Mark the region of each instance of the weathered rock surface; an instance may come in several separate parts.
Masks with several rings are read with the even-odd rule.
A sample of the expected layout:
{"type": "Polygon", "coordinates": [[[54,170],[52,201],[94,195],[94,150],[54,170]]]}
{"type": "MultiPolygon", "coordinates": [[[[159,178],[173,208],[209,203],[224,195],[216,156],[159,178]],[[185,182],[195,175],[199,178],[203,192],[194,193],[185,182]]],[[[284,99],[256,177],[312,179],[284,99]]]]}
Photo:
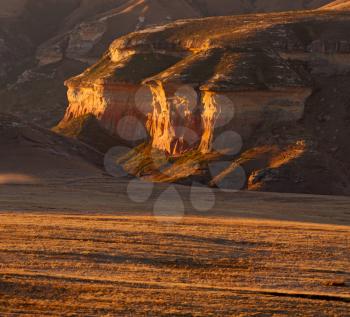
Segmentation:
{"type": "Polygon", "coordinates": [[[321,9],[332,10],[350,10],[350,1],[348,0],[336,0],[326,5],[321,9]]]}
{"type": "Polygon", "coordinates": [[[11,84],[16,81],[16,77],[29,68],[35,65],[34,55],[37,48],[41,43],[49,39],[56,32],[59,25],[69,11],[74,9],[78,0],[47,0],[43,1],[33,0],[1,0],[0,6],[0,89],[4,86],[11,84]]]}
{"type": "Polygon", "coordinates": [[[195,149],[205,153],[213,151],[213,140],[225,130],[235,131],[246,140],[256,128],[267,120],[271,122],[296,121],[303,116],[305,101],[312,91],[310,77],[306,64],[316,73],[324,71],[335,74],[338,70],[347,71],[349,57],[347,29],[350,25],[350,15],[346,13],[325,13],[315,12],[300,14],[293,13],[219,18],[175,22],[163,27],[155,27],[131,34],[116,40],[101,61],[79,76],[67,81],[70,105],[62,124],[86,114],[93,114],[110,133],[123,137],[124,129],[120,125],[127,125],[137,136],[145,126],[152,146],[173,155],[195,149]],[[146,106],[139,111],[140,91],[146,106]],[[214,33],[207,33],[211,29],[215,29],[214,33]]]}
{"type": "MultiPolygon", "coordinates": [[[[295,192],[326,194],[350,194],[348,130],[349,122],[349,41],[348,36],[349,14],[338,9],[332,10],[326,7],[322,11],[190,20],[163,25],[173,19],[161,10],[162,1],[139,1],[125,10],[133,1],[52,1],[60,11],[53,25],[48,8],[39,1],[27,0],[24,11],[19,7],[5,19],[0,18],[0,55],[3,60],[0,72],[8,88],[0,93],[3,109],[52,126],[60,115],[65,103],[60,85],[63,78],[79,72],[88,64],[92,63],[116,36],[115,30],[119,22],[137,31],[114,42],[101,60],[81,75],[67,82],[70,105],[58,130],[70,136],[79,134],[79,138],[104,151],[117,142],[134,146],[146,140],[144,145],[137,147],[136,154],[126,165],[127,172],[156,181],[182,181],[189,184],[196,181],[223,188],[295,192]],[[160,26],[147,28],[152,12],[160,12],[160,26]],[[39,67],[32,61],[35,55],[38,59],[39,67]],[[219,157],[225,164],[215,165],[219,157]],[[37,31],[45,27],[45,32],[37,31]]],[[[316,7],[318,1],[296,1],[292,2],[254,1],[255,6],[244,6],[245,12],[268,11],[267,3],[276,10],[286,4],[288,9],[316,7]]],[[[198,0],[187,4],[196,5],[200,10],[185,10],[189,17],[225,14],[224,5],[233,1],[221,1],[222,7],[198,0]]],[[[231,12],[243,12],[241,6],[231,12]]],[[[42,138],[30,132],[30,138],[42,138]]]]}
{"type": "Polygon", "coordinates": [[[127,33],[143,29],[156,24],[164,24],[179,19],[195,18],[257,12],[266,12],[318,8],[331,0],[299,0],[287,1],[265,0],[242,0],[238,1],[224,0],[178,0],[174,1],[162,0],[18,0],[1,0],[0,5],[0,80],[0,97],[4,104],[5,110],[51,128],[62,116],[66,107],[65,100],[66,92],[62,84],[65,79],[77,74],[96,62],[114,39],[127,33]],[[44,74],[32,79],[30,85],[17,80],[27,69],[36,74],[44,74]]]}
{"type": "Polygon", "coordinates": [[[159,0],[145,1],[133,0],[115,1],[105,0],[96,5],[96,1],[81,1],[79,5],[65,21],[63,29],[63,33],[40,46],[37,56],[41,65],[56,63],[59,58],[69,58],[90,63],[97,60],[110,41],[119,36],[156,24],[164,24],[178,19],[195,18],[257,12],[271,12],[317,8],[330,1],[325,0],[311,1],[302,0],[296,1],[282,1],[263,0],[255,1],[247,0],[235,1],[227,0],[215,1],[209,0],[189,1],[185,0],[169,1],[159,0]],[[94,16],[85,22],[86,17],[92,14],[95,9],[94,16]],[[55,58],[51,58],[53,50],[56,52],[55,58]],[[73,23],[77,23],[74,27],[67,30],[73,23]]]}

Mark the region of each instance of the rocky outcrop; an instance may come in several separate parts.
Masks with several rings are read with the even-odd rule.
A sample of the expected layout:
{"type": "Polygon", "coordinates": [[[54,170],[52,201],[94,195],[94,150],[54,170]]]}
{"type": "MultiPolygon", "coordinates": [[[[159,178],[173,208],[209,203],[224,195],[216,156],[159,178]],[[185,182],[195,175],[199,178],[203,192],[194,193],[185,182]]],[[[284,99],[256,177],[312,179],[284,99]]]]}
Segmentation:
{"type": "Polygon", "coordinates": [[[12,84],[17,80],[17,76],[27,70],[35,64],[34,57],[36,49],[40,44],[52,37],[61,21],[75,6],[78,0],[47,0],[43,1],[37,0],[13,0],[9,1],[0,1],[0,57],[1,61],[0,68],[0,87],[12,84]]]}
{"type": "Polygon", "coordinates": [[[68,96],[70,103],[65,116],[61,125],[73,119],[81,117],[88,114],[92,114],[98,119],[102,126],[113,135],[121,134],[127,141],[132,141],[134,136],[128,134],[118,126],[119,121],[124,118],[124,123],[125,129],[128,127],[129,123],[134,125],[132,127],[132,132],[137,135],[141,132],[134,130],[140,126],[133,124],[136,122],[134,118],[139,118],[144,124],[145,122],[137,112],[133,96],[137,93],[138,86],[128,85],[118,85],[106,87],[98,85],[94,86],[81,88],[70,87],[68,90],[68,96]],[[130,118],[131,122],[126,121],[130,118]]]}
{"type": "Polygon", "coordinates": [[[194,1],[184,0],[168,1],[158,0],[14,0],[0,1],[0,57],[2,62],[0,66],[0,97],[6,105],[6,110],[47,127],[52,127],[61,119],[66,107],[65,97],[66,91],[62,83],[66,79],[80,73],[90,65],[96,63],[112,41],[116,38],[132,32],[142,30],[154,25],[162,25],[180,19],[187,19],[258,12],[274,12],[286,10],[311,9],[317,8],[332,0],[293,0],[287,1],[265,0],[242,0],[238,1],[226,0],[198,0],[194,1]],[[20,78],[25,71],[35,74],[42,74],[36,79],[31,77],[31,83],[24,83],[20,78]],[[2,53],[2,39],[5,43],[6,53],[2,53]]]}
{"type": "Polygon", "coordinates": [[[336,0],[326,5],[321,9],[330,10],[350,10],[350,1],[348,0],[336,0]]]}
{"type": "MultiPolygon", "coordinates": [[[[146,135],[153,147],[173,155],[177,155],[195,149],[205,153],[217,150],[215,140],[224,131],[234,131],[246,141],[258,126],[267,122],[298,121],[303,115],[305,101],[312,91],[310,67],[316,72],[321,71],[325,58],[327,62],[326,72],[347,71],[349,54],[346,29],[350,24],[350,15],[339,13],[326,14],[314,12],[301,14],[280,14],[219,18],[176,22],[166,26],[150,28],[118,39],[112,44],[102,60],[79,76],[67,81],[69,106],[62,124],[86,114],[93,114],[110,133],[128,140],[133,144],[146,135]],[[208,36],[208,28],[217,30],[214,35],[208,36]],[[328,33],[320,31],[328,28],[328,33]]],[[[230,140],[223,146],[230,154],[230,140]]]]}
{"type": "Polygon", "coordinates": [[[285,51],[280,53],[281,57],[287,60],[299,61],[307,63],[313,74],[324,74],[331,75],[348,73],[350,70],[350,41],[344,38],[343,40],[316,40],[309,44],[306,51],[285,51]]]}
{"type": "Polygon", "coordinates": [[[86,0],[76,4],[76,8],[63,23],[61,32],[40,46],[37,52],[37,57],[40,65],[52,64],[68,58],[93,64],[111,41],[119,36],[157,24],[163,24],[180,19],[198,18],[210,16],[218,16],[258,12],[275,12],[292,10],[315,9],[331,1],[329,0],[318,0],[314,1],[302,0],[287,1],[261,0],[257,1],[249,0],[234,1],[228,0],[199,0],[195,1],[179,0],[170,2],[158,0],[147,1],[133,0],[120,1],[100,0],[98,6],[95,1],[86,0]]]}

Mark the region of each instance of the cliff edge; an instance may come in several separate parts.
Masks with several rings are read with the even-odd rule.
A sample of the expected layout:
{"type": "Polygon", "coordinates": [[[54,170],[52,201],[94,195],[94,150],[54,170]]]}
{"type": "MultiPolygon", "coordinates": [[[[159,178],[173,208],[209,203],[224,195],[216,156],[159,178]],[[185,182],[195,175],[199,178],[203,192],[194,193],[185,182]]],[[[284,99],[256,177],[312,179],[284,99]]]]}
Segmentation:
{"type": "MultiPolygon", "coordinates": [[[[189,173],[180,173],[181,177],[161,177],[157,172],[157,179],[173,181],[203,171],[203,158],[214,153],[231,161],[236,159],[242,149],[249,150],[247,146],[257,139],[256,133],[264,125],[294,125],[303,118],[305,106],[315,87],[315,79],[321,77],[342,76],[350,71],[350,43],[346,31],[350,25],[350,14],[344,11],[325,12],[321,11],[308,12],[249,15],[245,16],[182,20],[166,25],[149,28],[120,38],[113,42],[101,60],[82,74],[67,81],[69,104],[65,117],[57,128],[63,132],[72,121],[87,115],[93,115],[104,130],[128,142],[131,148],[142,143],[157,151],[164,152],[167,157],[189,157],[188,153],[199,153],[199,157],[191,154],[190,158],[202,164],[191,164],[189,173]]],[[[293,141],[291,162],[306,151],[307,145],[304,137],[293,141]]],[[[253,189],[261,178],[254,169],[247,174],[253,189]]],[[[227,174],[220,173],[208,181],[214,185],[227,174]]],[[[132,172],[142,176],[144,171],[135,167],[134,161],[132,172]]],[[[142,153],[149,153],[143,148],[142,153]]]]}

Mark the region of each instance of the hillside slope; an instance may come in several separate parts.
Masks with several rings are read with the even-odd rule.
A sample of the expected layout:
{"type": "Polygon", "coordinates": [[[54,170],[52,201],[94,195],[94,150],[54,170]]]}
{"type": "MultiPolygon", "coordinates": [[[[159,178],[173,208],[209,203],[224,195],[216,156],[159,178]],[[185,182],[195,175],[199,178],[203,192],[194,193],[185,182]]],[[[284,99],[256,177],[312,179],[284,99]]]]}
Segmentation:
{"type": "Polygon", "coordinates": [[[79,142],[64,137],[47,130],[25,122],[15,117],[4,114],[0,114],[0,150],[2,155],[0,162],[0,186],[7,184],[35,184],[45,182],[48,180],[65,181],[80,178],[92,177],[101,175],[101,155],[94,150],[79,142]]]}
{"type": "Polygon", "coordinates": [[[114,41],[101,60],[82,74],[67,81],[70,105],[58,129],[66,134],[72,122],[88,114],[93,115],[108,132],[128,141],[131,146],[139,145],[143,135],[147,145],[136,148],[139,153],[123,165],[129,173],[159,181],[201,181],[213,186],[257,190],[287,191],[326,194],[349,194],[349,166],[346,159],[349,148],[343,136],[348,135],[347,121],[349,92],[341,83],[347,83],[350,70],[350,45],[347,32],[350,26],[350,12],[313,11],[315,12],[269,14],[211,18],[177,22],[159,27],[154,27],[127,35],[114,41]],[[220,154],[220,161],[233,163],[212,173],[210,166],[218,157],[214,154],[220,154]],[[166,168],[160,167],[153,150],[167,153],[166,168]],[[237,183],[231,178],[237,174],[240,179],[237,183]],[[328,127],[327,134],[321,130],[328,127]],[[322,181],[326,174],[327,182],[322,181]]]}

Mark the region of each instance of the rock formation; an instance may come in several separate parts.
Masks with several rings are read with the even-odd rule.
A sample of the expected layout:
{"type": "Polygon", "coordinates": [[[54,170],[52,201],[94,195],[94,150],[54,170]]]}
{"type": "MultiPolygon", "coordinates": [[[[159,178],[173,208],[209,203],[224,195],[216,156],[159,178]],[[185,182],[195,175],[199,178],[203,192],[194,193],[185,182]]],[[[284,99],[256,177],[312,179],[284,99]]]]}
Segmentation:
{"type": "Polygon", "coordinates": [[[66,20],[63,28],[64,32],[44,43],[39,47],[37,55],[40,65],[56,63],[65,58],[91,63],[96,61],[106,46],[115,38],[152,25],[168,23],[175,20],[211,16],[217,16],[257,12],[273,12],[317,8],[328,2],[327,0],[309,1],[302,0],[296,1],[282,1],[261,0],[257,1],[245,0],[236,1],[226,0],[215,1],[209,0],[190,1],[186,0],[169,1],[159,0],[145,1],[133,0],[115,1],[105,0],[96,5],[96,1],[82,1],[72,14],[66,20]],[[86,19],[93,11],[96,11],[92,19],[86,19]],[[74,20],[76,24],[73,28],[69,28],[74,20]]]}
{"type": "Polygon", "coordinates": [[[350,10],[350,1],[348,0],[337,0],[335,1],[334,1],[329,4],[328,4],[321,8],[323,9],[328,10],[350,10]]]}
{"type": "Polygon", "coordinates": [[[318,8],[331,0],[299,0],[287,1],[265,0],[242,0],[238,1],[226,0],[178,0],[174,1],[162,0],[18,0],[1,0],[0,5],[0,70],[0,97],[3,102],[3,110],[24,117],[37,123],[49,127],[55,125],[62,116],[66,107],[65,98],[66,92],[62,84],[65,79],[79,73],[97,61],[115,38],[156,24],[160,25],[180,19],[196,18],[256,12],[266,12],[318,8]],[[26,80],[28,74],[30,74],[30,81],[26,80]]]}
{"type": "MultiPolygon", "coordinates": [[[[75,136],[103,152],[117,144],[133,148],[122,165],[129,173],[156,181],[200,182],[222,188],[329,194],[350,194],[349,149],[347,137],[349,133],[349,41],[348,37],[349,21],[346,1],[337,1],[319,11],[187,20],[168,23],[179,18],[195,18],[228,14],[316,8],[332,1],[264,1],[198,0],[194,1],[72,0],[20,0],[0,2],[0,78],[2,109],[48,126],[55,124],[65,108],[65,91],[61,88],[63,79],[76,74],[99,59],[81,75],[67,81],[70,106],[57,130],[70,137],[75,136]],[[132,31],[138,31],[115,41],[100,60],[100,55],[115,37],[132,31]]],[[[25,157],[44,157],[40,162],[48,161],[48,153],[68,155],[64,163],[70,164],[70,142],[66,140],[63,149],[53,141],[45,145],[41,140],[45,135],[27,130],[16,133],[26,145],[28,137],[33,148],[22,157],[26,163],[18,165],[34,168],[39,176],[42,166],[35,161],[29,164],[25,157]],[[41,147],[45,153],[33,151],[41,147]],[[51,151],[52,143],[58,150],[51,151]]],[[[5,123],[2,136],[5,140],[14,130],[5,123]]],[[[3,161],[5,168],[12,158],[21,157],[15,153],[3,161]]],[[[62,160],[52,160],[52,164],[61,164],[62,160]]]]}
{"type": "Polygon", "coordinates": [[[306,98],[311,95],[310,74],[305,69],[310,68],[312,73],[334,74],[349,70],[350,45],[346,32],[350,22],[350,15],[346,13],[328,13],[314,12],[301,14],[290,13],[252,16],[226,17],[176,22],[163,27],[156,27],[130,34],[113,42],[103,59],[80,75],[67,81],[69,106],[61,125],[87,114],[93,114],[110,133],[134,142],[145,128],[152,146],[175,156],[192,149],[206,153],[212,151],[214,139],[224,130],[236,131],[246,141],[256,128],[267,120],[273,122],[296,121],[302,117],[306,98]],[[140,109],[139,98],[143,98],[144,109],[140,109]]]}

